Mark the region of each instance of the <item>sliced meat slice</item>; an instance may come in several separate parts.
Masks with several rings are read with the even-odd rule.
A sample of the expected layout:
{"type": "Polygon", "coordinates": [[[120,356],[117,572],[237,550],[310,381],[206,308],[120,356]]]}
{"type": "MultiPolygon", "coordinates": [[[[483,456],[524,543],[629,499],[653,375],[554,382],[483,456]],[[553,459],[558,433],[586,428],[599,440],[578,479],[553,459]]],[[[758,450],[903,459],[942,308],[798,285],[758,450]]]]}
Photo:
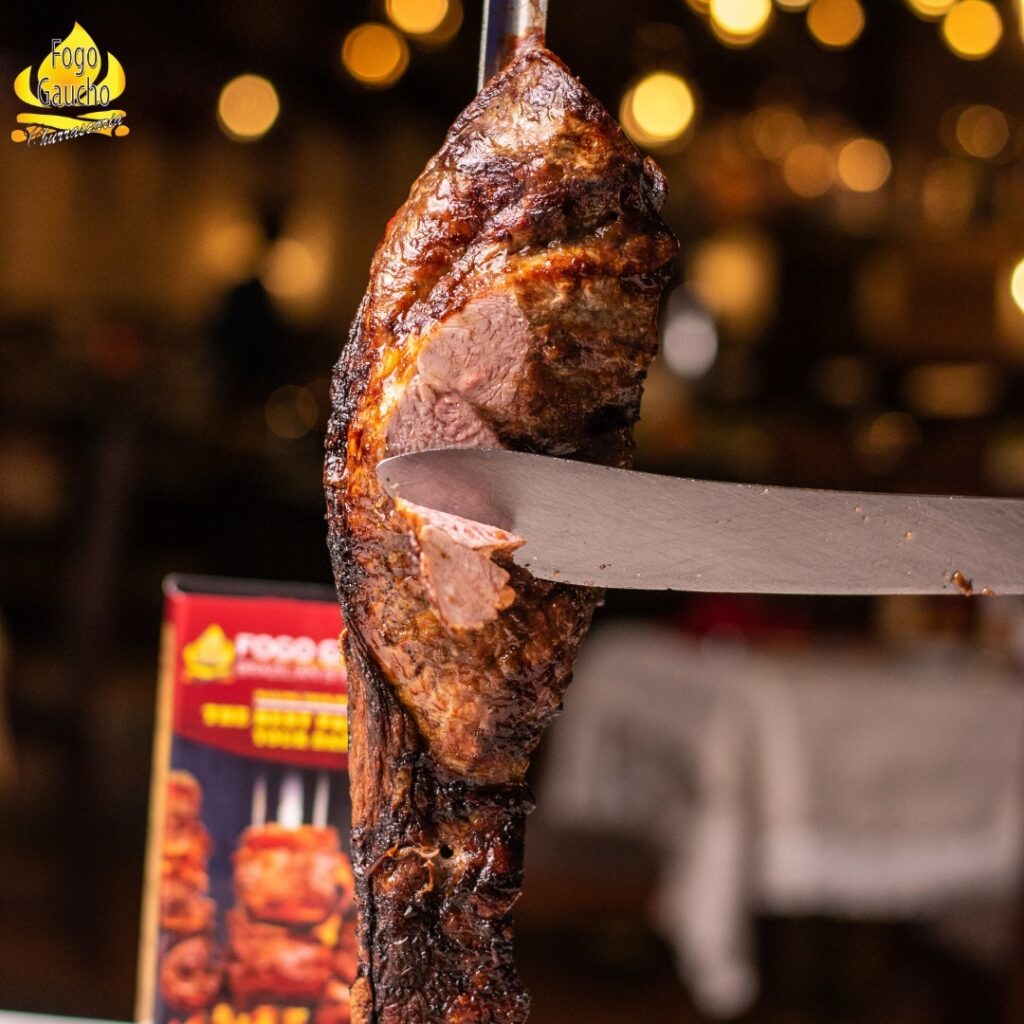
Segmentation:
{"type": "Polygon", "coordinates": [[[496,554],[507,555],[523,544],[523,539],[499,529],[397,499],[396,508],[412,525],[419,548],[420,570],[442,621],[454,629],[475,629],[492,620],[515,600],[515,591],[508,585],[510,574],[491,559],[496,554]]]}

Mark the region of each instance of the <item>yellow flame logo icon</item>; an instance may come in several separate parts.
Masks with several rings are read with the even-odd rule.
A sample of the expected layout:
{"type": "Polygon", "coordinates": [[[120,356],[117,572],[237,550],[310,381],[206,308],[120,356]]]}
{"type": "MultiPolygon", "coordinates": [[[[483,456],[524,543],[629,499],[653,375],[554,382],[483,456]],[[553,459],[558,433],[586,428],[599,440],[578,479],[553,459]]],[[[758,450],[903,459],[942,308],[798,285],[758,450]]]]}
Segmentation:
{"type": "Polygon", "coordinates": [[[183,647],[183,657],[187,674],[190,678],[207,681],[230,678],[235,658],[235,646],[218,624],[211,624],[192,642],[183,647]]]}
{"type": "Polygon", "coordinates": [[[14,92],[21,101],[34,108],[36,112],[19,114],[16,121],[22,126],[11,133],[13,141],[41,145],[91,134],[100,134],[111,137],[128,135],[129,129],[124,123],[125,110],[110,109],[110,104],[124,93],[126,85],[124,69],[119,60],[108,51],[105,58],[88,32],[77,21],[66,38],[51,40],[50,51],[37,67],[25,67],[14,80],[14,92]],[[75,108],[103,108],[82,110],[75,108]]]}

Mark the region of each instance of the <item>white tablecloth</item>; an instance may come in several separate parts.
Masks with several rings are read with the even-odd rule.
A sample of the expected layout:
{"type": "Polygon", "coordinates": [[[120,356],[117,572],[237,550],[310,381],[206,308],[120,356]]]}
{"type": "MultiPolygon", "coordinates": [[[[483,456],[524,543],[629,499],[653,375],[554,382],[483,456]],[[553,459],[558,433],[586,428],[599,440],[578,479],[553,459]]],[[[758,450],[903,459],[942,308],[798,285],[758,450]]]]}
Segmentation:
{"type": "Polygon", "coordinates": [[[596,631],[581,656],[564,715],[554,728],[539,810],[551,823],[632,831],[655,840],[663,856],[657,903],[657,921],[676,949],[680,970],[704,1010],[727,1017],[747,1009],[757,993],[749,924],[752,911],[896,917],[936,916],[956,900],[1009,896],[1021,878],[1024,847],[1024,688],[1011,672],[950,652],[928,658],[889,658],[846,650],[775,653],[691,639],[648,624],[618,623],[596,631]]]}

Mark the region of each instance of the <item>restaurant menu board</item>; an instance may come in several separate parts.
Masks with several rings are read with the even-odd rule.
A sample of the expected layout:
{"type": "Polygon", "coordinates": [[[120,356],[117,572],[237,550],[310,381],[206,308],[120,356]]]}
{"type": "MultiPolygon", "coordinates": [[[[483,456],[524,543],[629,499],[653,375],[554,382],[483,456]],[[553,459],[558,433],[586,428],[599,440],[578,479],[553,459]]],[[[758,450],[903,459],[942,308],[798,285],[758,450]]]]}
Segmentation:
{"type": "Polygon", "coordinates": [[[179,576],[165,580],[165,605],[136,1018],[146,1024],[349,1024],[349,989],[356,971],[353,877],[348,852],[350,809],[347,772],[348,727],[345,668],[338,641],[342,626],[335,597],[328,588],[179,576]]]}

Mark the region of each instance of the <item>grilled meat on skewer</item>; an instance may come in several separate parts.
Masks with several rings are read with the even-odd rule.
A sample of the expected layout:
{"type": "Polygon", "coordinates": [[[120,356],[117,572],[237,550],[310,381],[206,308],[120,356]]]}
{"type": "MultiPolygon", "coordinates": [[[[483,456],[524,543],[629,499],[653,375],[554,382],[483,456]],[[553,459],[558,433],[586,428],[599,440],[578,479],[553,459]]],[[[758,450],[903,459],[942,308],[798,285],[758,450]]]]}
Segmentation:
{"type": "Polygon", "coordinates": [[[167,777],[166,800],[166,820],[169,828],[179,827],[196,822],[200,814],[202,802],[202,792],[199,782],[191,773],[183,771],[171,771],[167,777]]]}
{"type": "Polygon", "coordinates": [[[212,938],[217,904],[208,897],[209,881],[207,862],[212,846],[209,834],[199,817],[202,804],[202,790],[197,779],[188,772],[174,770],[167,778],[164,832],[162,843],[159,893],[160,927],[165,949],[159,968],[159,988],[162,998],[170,1009],[183,1013],[195,1013],[209,1007],[214,1001],[222,984],[224,973],[219,952],[212,938]]]}
{"type": "Polygon", "coordinates": [[[164,863],[172,873],[191,868],[204,871],[212,846],[209,834],[204,825],[199,821],[172,824],[169,820],[165,828],[161,853],[164,863]]]}
{"type": "Polygon", "coordinates": [[[293,930],[283,926],[251,921],[238,909],[228,912],[228,980],[236,1005],[247,1008],[263,1003],[314,1003],[320,998],[325,986],[332,976],[332,951],[305,931],[293,930]]]}
{"type": "Polygon", "coordinates": [[[315,1009],[312,1020],[314,1024],[351,1024],[351,1006],[350,989],[347,984],[335,980],[328,983],[324,994],[324,998],[315,1009]]]}
{"type": "Polygon", "coordinates": [[[594,591],[533,579],[508,558],[520,538],[389,499],[376,480],[375,467],[384,456],[442,445],[512,448],[617,465],[627,463],[643,378],[656,347],[656,311],[676,244],[657,214],[664,197],[663,178],[653,163],[640,157],[604,109],[549,50],[522,49],[460,116],[390,225],[374,259],[368,290],[335,373],[325,472],[331,553],[345,621],[350,703],[353,845],[359,912],[360,975],[351,991],[354,1024],[521,1024],[529,1004],[513,967],[511,909],[520,891],[524,821],[532,805],[523,775],[545,725],[557,711],[598,596],[594,591]]]}
{"type": "Polygon", "coordinates": [[[160,893],[160,926],[163,931],[184,935],[191,935],[212,932],[216,910],[216,903],[186,881],[176,878],[166,877],[161,880],[160,893]]]}
{"type": "Polygon", "coordinates": [[[214,1001],[221,986],[223,975],[223,968],[212,939],[204,935],[198,935],[181,941],[172,946],[163,957],[160,967],[159,978],[160,993],[167,1005],[177,1012],[190,1013],[209,1007],[214,1001]]]}
{"type": "Polygon", "coordinates": [[[337,833],[334,829],[309,826],[289,830],[274,824],[247,830],[234,854],[235,886],[239,902],[253,919],[295,926],[311,926],[322,922],[338,910],[340,898],[350,902],[352,887],[351,873],[346,856],[341,853],[337,833]]]}

